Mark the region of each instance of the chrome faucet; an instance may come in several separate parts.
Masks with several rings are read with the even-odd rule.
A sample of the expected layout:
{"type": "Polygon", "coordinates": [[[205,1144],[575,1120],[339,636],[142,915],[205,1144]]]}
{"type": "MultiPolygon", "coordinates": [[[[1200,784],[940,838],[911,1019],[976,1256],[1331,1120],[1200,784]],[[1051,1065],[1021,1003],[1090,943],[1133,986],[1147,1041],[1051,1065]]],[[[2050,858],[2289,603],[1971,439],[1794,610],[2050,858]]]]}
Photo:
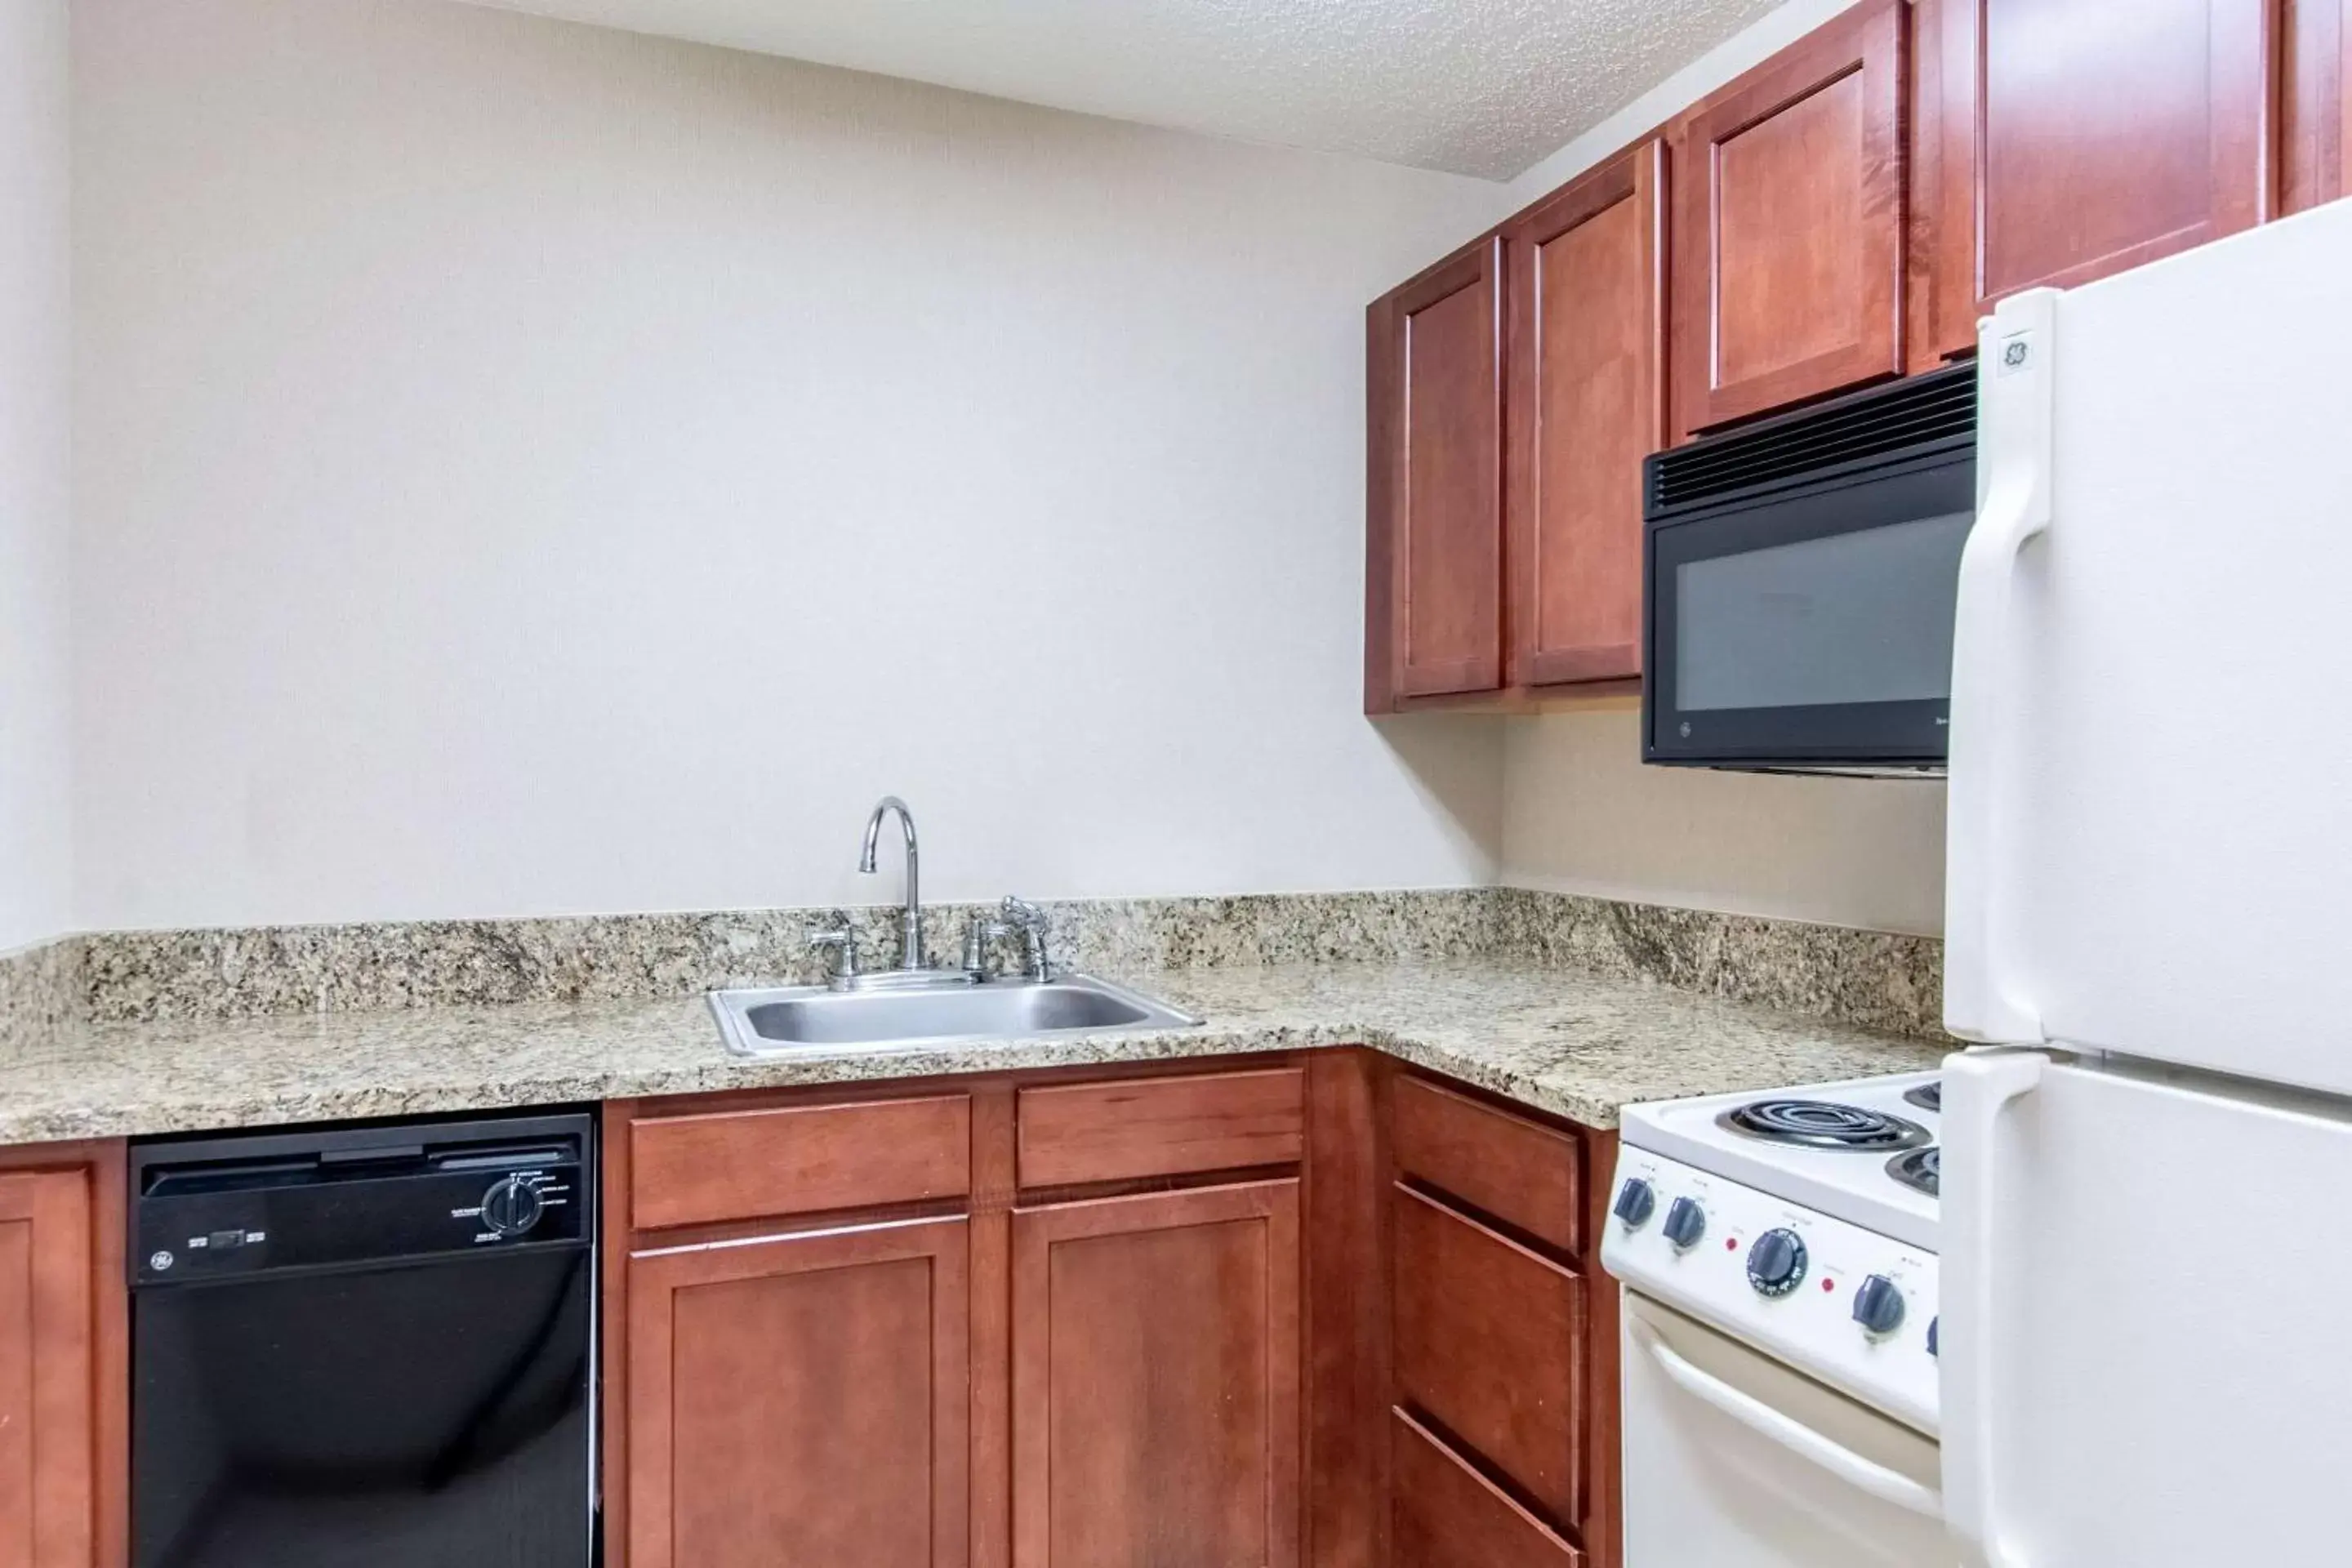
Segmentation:
{"type": "Polygon", "coordinates": [[[919,875],[919,848],[916,824],[906,803],[896,795],[887,795],[876,805],[866,827],[858,868],[862,874],[877,873],[878,840],[885,815],[896,811],[902,826],[905,854],[905,901],[901,916],[902,952],[898,968],[904,973],[926,969],[921,924],[919,875]]]}
{"type": "Polygon", "coordinates": [[[1050,920],[1042,909],[1024,899],[1007,895],[1000,906],[1003,924],[1021,935],[1025,979],[1038,983],[1049,982],[1055,976],[1047,944],[1050,920]]]}

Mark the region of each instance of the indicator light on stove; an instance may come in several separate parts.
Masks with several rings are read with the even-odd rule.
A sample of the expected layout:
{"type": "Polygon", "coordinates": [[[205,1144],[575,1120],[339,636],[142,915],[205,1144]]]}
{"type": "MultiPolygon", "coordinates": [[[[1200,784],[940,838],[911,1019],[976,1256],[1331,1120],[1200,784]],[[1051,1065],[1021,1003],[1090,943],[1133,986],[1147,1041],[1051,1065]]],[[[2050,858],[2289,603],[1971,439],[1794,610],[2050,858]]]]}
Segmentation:
{"type": "Polygon", "coordinates": [[[1906,1306],[1901,1290],[1892,1279],[1874,1273],[1864,1279],[1854,1294],[1852,1318],[1869,1333],[1877,1337],[1891,1333],[1900,1326],[1905,1317],[1906,1306]]]}
{"type": "Polygon", "coordinates": [[[1677,1250],[1686,1250],[1701,1240],[1706,1229],[1706,1214],[1702,1206],[1694,1199],[1685,1196],[1675,1198],[1670,1206],[1663,1228],[1663,1234],[1677,1250]]]}
{"type": "Polygon", "coordinates": [[[1612,1212],[1631,1230],[1637,1230],[1648,1222],[1655,1207],[1655,1195],[1651,1184],[1643,1178],[1633,1178],[1626,1181],[1622,1187],[1612,1212]]]}
{"type": "Polygon", "coordinates": [[[1793,1230],[1783,1227],[1769,1230],[1758,1237],[1749,1249],[1746,1268],[1751,1284],[1759,1294],[1773,1298],[1787,1296],[1803,1279],[1809,1260],[1804,1242],[1793,1230]]]}

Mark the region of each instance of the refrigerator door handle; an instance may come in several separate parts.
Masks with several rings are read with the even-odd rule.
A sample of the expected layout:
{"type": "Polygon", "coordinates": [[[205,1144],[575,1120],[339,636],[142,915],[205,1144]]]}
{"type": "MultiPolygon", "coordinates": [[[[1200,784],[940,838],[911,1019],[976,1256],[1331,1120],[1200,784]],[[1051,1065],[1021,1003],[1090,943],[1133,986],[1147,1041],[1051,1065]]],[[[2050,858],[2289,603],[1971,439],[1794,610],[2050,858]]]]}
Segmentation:
{"type": "Polygon", "coordinates": [[[2027,1568],[2026,1560],[2004,1539],[1999,1510],[1996,1349],[2001,1341],[1996,1321],[1995,1205],[2000,1196],[1996,1136],[2007,1108],[2039,1088],[2050,1058],[2031,1051],[1969,1051],[1952,1055],[1944,1063],[1940,1137],[1946,1151],[1941,1196],[1943,1235],[1941,1335],[1942,1462],[1948,1528],[1972,1568],[2027,1568]]]}
{"type": "Polygon", "coordinates": [[[1934,1489],[1864,1457],[1695,1365],[1667,1345],[1649,1325],[1633,1317],[1627,1321],[1632,1338],[1676,1387],[1754,1432],[1807,1459],[1867,1494],[1907,1510],[1934,1519],[1943,1518],[1943,1499],[1934,1489]]]}
{"type": "Polygon", "coordinates": [[[2012,594],[2021,552],[2052,524],[2053,405],[2052,357],[2058,290],[2038,289],[2011,297],[1980,323],[1978,515],[1964,547],[1958,574],[1948,743],[1945,1018],[1947,1029],[1962,1038],[1996,1043],[2039,1043],[2045,1039],[2037,1009],[2014,994],[2002,976],[1995,901],[2000,868],[2001,789],[2014,704],[2008,689],[2012,644],[2012,594]]]}

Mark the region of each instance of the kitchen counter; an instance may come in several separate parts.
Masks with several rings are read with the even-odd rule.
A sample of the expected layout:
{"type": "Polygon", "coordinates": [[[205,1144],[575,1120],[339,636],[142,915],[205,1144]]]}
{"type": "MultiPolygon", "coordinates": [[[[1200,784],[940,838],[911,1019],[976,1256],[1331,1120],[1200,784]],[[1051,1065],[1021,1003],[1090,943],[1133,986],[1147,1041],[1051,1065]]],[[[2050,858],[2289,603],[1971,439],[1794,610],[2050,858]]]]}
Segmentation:
{"type": "Polygon", "coordinates": [[[0,1057],[0,1144],[121,1136],[772,1087],[1225,1055],[1359,1043],[1596,1128],[1612,1128],[1624,1103],[1748,1088],[1761,1089],[1932,1067],[1943,1054],[1936,1046],[1643,983],[1597,977],[1572,970],[1465,960],[1411,963],[1339,963],[1126,972],[1111,976],[1208,1019],[1199,1029],[1093,1036],[890,1054],[845,1054],[761,1061],[729,1055],[705,998],[524,1004],[182,1022],[67,1026],[0,1057]]]}

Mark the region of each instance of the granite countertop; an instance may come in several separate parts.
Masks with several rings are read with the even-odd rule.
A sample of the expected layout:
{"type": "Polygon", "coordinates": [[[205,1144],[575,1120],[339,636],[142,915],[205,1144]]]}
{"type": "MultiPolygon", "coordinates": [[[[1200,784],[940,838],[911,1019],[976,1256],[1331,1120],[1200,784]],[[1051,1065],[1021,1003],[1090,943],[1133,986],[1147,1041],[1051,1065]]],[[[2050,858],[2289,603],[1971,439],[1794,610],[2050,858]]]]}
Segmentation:
{"type": "Polygon", "coordinates": [[[1112,977],[1208,1019],[1200,1028],[763,1062],[730,1056],[704,998],[525,1004],[183,1022],[69,1026],[0,1057],[0,1144],[551,1104],[760,1087],[856,1081],[1108,1062],[1181,1058],[1360,1043],[1596,1128],[1612,1128],[1624,1103],[1748,1088],[1760,1089],[1931,1067],[1942,1054],[1936,1046],[1642,983],[1490,960],[1346,963],[1127,972],[1112,977]]]}

